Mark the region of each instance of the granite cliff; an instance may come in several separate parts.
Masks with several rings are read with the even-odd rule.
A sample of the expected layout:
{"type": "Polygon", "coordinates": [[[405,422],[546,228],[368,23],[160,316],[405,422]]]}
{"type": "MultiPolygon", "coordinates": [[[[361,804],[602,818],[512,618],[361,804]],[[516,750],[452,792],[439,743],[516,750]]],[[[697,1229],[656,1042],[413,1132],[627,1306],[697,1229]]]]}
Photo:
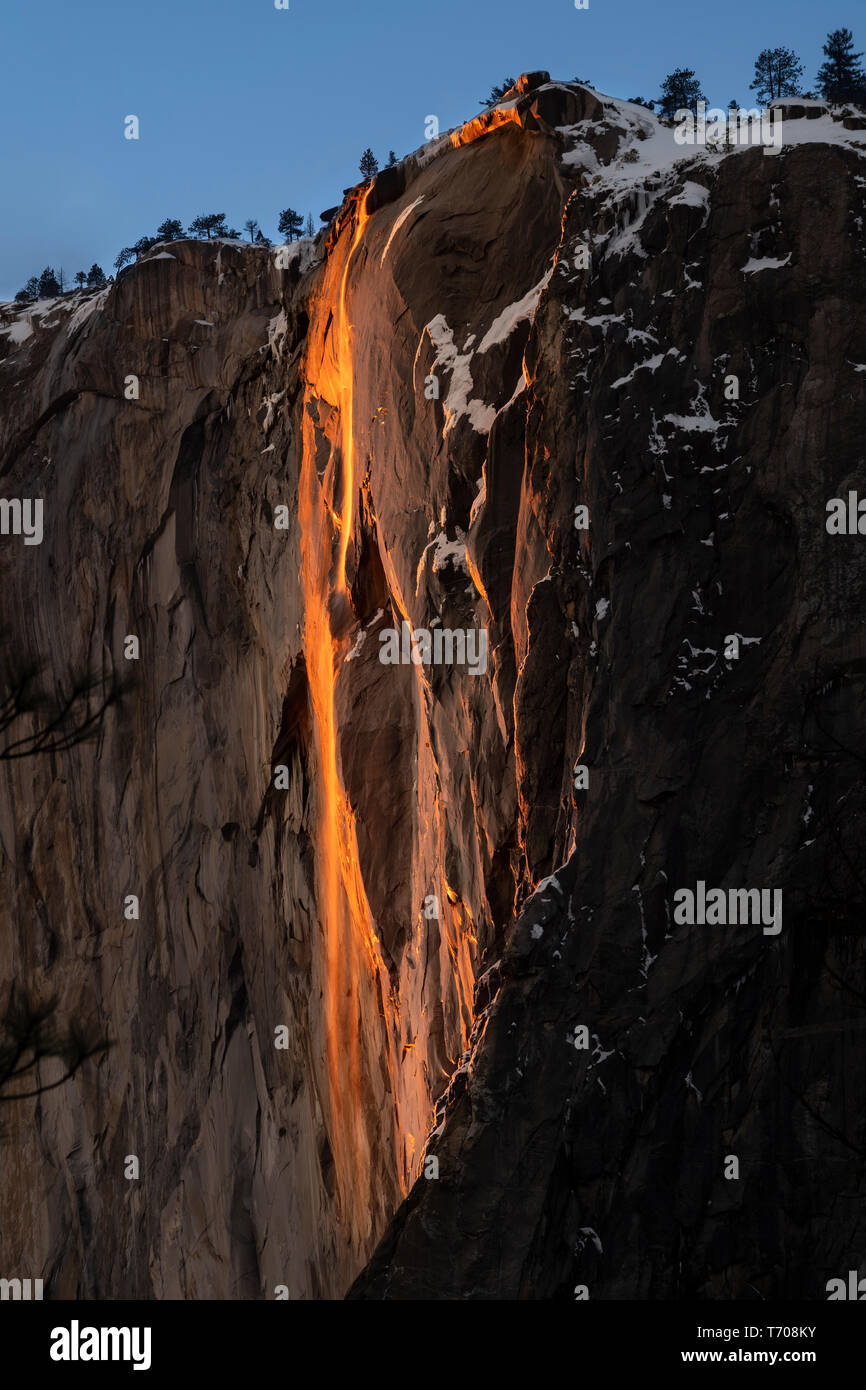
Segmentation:
{"type": "Polygon", "coordinates": [[[352,191],[326,231],[283,252],[183,240],[154,250],[103,292],[0,313],[0,475],[3,498],[44,498],[44,542],[0,541],[0,610],[6,655],[40,664],[46,691],[85,668],[124,686],[88,741],[49,755],[0,760],[0,981],[58,993],[68,1016],[102,1021],[114,1045],[57,1091],[5,1108],[0,1213],[4,1268],[45,1279],[48,1297],[102,1298],[358,1298],[823,1297],[824,1280],[859,1263],[863,1235],[864,1071],[864,540],[826,529],[827,500],[861,489],[866,396],[865,123],[855,110],[788,105],[781,149],[681,147],[649,111],[531,73],[506,101],[352,191]],[[783,891],[781,921],[681,922],[674,894],[697,886],[783,891]]]}

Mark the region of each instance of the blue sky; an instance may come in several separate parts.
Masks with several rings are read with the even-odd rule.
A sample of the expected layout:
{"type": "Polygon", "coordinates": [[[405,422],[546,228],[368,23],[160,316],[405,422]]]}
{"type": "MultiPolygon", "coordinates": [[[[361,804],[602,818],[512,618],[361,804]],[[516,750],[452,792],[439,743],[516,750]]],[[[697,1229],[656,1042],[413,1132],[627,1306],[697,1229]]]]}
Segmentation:
{"type": "Polygon", "coordinates": [[[167,216],[187,222],[200,212],[224,210],[231,226],[255,216],[273,237],[279,210],[288,205],[315,216],[341,200],[343,188],[359,180],[358,158],[369,143],[383,164],[391,147],[401,156],[424,142],[424,118],[436,113],[443,130],[476,113],[492,83],[540,67],[561,78],[583,77],[611,95],[655,97],[662,77],[676,66],[694,67],[712,104],[748,100],[755,56],[764,46],[794,47],[806,65],[805,84],[813,84],[827,30],[847,25],[866,49],[866,21],[851,0],[826,7],[800,0],[730,0],[711,5],[689,0],[592,0],[583,12],[570,0],[294,0],[280,12],[270,0],[3,0],[0,35],[4,71],[0,85],[2,225],[0,297],[8,298],[48,263],[70,276],[98,261],[109,274],[119,248],[154,229],[167,216]],[[140,140],[123,139],[123,120],[130,113],[140,117],[140,140]]]}

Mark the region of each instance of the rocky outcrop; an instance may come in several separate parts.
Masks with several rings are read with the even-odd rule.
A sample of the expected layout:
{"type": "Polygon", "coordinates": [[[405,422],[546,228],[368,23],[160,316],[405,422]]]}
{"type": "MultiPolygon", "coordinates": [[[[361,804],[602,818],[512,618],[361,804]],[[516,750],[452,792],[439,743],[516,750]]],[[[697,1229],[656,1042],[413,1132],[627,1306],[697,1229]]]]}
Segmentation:
{"type": "Polygon", "coordinates": [[[105,1020],[115,1045],[63,1088],[10,1110],[0,1197],[4,1265],[46,1281],[48,1295],[90,1297],[339,1297],[457,1298],[685,1297],[822,1296],[825,1279],[857,1262],[855,1209],[862,1184],[862,758],[861,538],[827,534],[825,502],[858,487],[864,395],[862,134],[831,114],[787,121],[783,151],[683,149],[648,111],[531,73],[507,100],[351,193],[326,233],[285,253],[187,241],[158,249],[103,293],[2,315],[0,465],[4,497],[45,497],[44,544],[3,537],[0,564],[8,649],[44,663],[46,687],[85,667],[127,686],[91,741],[55,755],[2,762],[0,977],[58,990],[70,1015],[105,1020]],[[674,894],[697,885],[783,890],[783,928],[677,922],[674,894]]]}

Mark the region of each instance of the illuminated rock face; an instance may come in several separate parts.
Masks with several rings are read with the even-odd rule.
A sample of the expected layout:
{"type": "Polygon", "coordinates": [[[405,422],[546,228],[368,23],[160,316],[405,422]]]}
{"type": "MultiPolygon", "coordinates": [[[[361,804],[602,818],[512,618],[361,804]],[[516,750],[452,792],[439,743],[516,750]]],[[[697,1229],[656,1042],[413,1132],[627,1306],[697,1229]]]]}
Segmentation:
{"type": "Polygon", "coordinates": [[[137,265],[97,301],[61,301],[44,328],[0,311],[3,495],[45,499],[43,544],[0,537],[0,612],[11,643],[62,674],[86,665],[133,679],[95,741],[62,754],[0,763],[0,972],[56,990],[69,1014],[106,1025],[114,1047],[41,1103],[9,1106],[0,1183],[0,1221],[9,1274],[45,1278],[46,1297],[341,1297],[384,1297],[569,1297],[580,1283],[595,1297],[799,1295],[851,1264],[837,1194],[855,1190],[862,1066],[854,1046],[862,978],[862,539],[826,531],[826,502],[857,487],[864,395],[862,187],[854,132],[831,120],[790,123],[836,144],[716,155],[679,149],[648,112],[531,74],[510,103],[441,138],[350,195],[326,236],[295,249],[287,269],[266,251],[183,241],[137,265]],[[676,923],[673,894],[697,884],[784,892],[783,927],[676,923]],[[484,669],[453,658],[484,632],[484,669]],[[401,660],[383,660],[389,633],[401,634],[401,660]],[[124,920],[124,896],[139,895],[140,919],[124,920]],[[128,634],[140,638],[139,661],[123,660],[128,634]],[[140,1157],[140,1180],[123,1178],[127,1155],[140,1157]]]}

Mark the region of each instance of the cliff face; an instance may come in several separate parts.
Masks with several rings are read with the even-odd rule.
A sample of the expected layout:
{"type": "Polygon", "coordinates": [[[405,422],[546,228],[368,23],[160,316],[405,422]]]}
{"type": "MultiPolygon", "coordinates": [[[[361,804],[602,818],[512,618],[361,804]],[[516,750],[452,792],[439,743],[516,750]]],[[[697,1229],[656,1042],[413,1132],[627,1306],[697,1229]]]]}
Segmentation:
{"type": "Polygon", "coordinates": [[[825,1280],[859,1261],[863,1146],[863,722],[862,537],[827,534],[825,502],[857,488],[864,420],[863,136],[851,117],[791,112],[782,153],[684,151],[647,111],[531,74],[514,100],[440,139],[351,195],[327,234],[283,257],[229,244],[172,243],[96,297],[63,301],[0,327],[3,496],[45,498],[44,544],[0,541],[0,589],[7,648],[44,662],[49,685],[85,668],[131,679],[90,743],[0,767],[0,978],[54,989],[68,1015],[105,1022],[115,1045],[61,1089],[8,1110],[0,1193],[3,1262],[60,1296],[99,1297],[335,1297],[373,1297],[570,1297],[582,1283],[593,1297],[822,1297],[825,1280]],[[698,884],[783,890],[783,928],[677,922],[673,894],[698,884]],[[466,636],[463,662],[425,662],[438,629],[466,636]],[[382,655],[410,625],[420,660],[385,664],[382,655]],[[140,919],[124,918],[126,895],[140,896],[140,919]],[[123,659],[128,634],[140,638],[139,660],[123,659]]]}

